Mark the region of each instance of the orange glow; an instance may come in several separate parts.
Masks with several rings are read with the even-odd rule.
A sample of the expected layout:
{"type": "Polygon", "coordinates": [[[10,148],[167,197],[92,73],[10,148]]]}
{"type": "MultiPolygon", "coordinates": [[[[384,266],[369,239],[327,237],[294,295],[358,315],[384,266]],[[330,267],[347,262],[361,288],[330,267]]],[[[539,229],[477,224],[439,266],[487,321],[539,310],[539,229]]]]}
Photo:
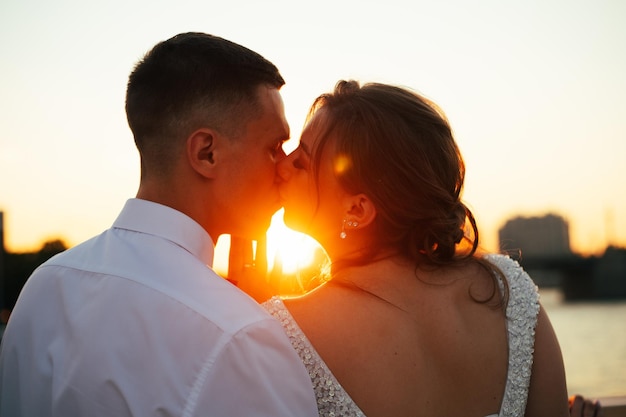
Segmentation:
{"type": "MultiPolygon", "coordinates": [[[[276,265],[275,274],[279,273],[285,276],[291,276],[295,275],[300,271],[311,267],[316,259],[316,253],[319,254],[320,246],[315,240],[304,234],[289,229],[283,222],[283,211],[282,209],[273,216],[271,224],[267,232],[267,263],[268,271],[271,273],[276,265]]],[[[214,268],[219,274],[226,275],[228,270],[228,253],[230,245],[230,236],[224,235],[218,241],[215,250],[214,268]]]]}
{"type": "Polygon", "coordinates": [[[334,169],[336,174],[340,174],[344,172],[350,168],[351,162],[349,158],[347,156],[343,155],[339,155],[336,160],[335,162],[334,169]]]}
{"type": "Polygon", "coordinates": [[[304,234],[289,229],[283,222],[283,210],[281,210],[274,215],[267,233],[267,246],[268,268],[271,272],[276,260],[282,264],[282,271],[287,274],[291,274],[295,273],[299,270],[310,266],[314,259],[315,252],[319,245],[316,241],[304,234]]]}

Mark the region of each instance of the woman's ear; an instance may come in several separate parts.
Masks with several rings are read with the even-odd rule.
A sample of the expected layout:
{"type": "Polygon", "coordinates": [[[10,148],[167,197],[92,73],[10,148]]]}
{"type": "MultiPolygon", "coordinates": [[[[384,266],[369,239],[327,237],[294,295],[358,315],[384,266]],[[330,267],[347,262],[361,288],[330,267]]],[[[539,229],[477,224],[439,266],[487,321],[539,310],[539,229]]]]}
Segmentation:
{"type": "Polygon", "coordinates": [[[220,139],[219,134],[211,129],[202,128],[193,132],[188,138],[186,144],[186,155],[190,165],[197,173],[206,178],[214,178],[216,167],[216,149],[220,139]]]}
{"type": "Polygon", "coordinates": [[[358,194],[346,197],[345,198],[345,203],[346,211],[345,218],[346,222],[352,222],[353,226],[353,229],[358,229],[367,226],[373,222],[376,217],[377,213],[375,206],[366,194],[358,194]]]}

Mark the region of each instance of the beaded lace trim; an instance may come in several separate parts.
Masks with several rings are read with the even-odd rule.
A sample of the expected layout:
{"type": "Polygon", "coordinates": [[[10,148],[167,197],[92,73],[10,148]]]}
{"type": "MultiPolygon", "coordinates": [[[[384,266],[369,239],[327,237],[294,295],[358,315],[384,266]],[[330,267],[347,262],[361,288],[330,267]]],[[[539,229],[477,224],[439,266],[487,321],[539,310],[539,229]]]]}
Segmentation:
{"type": "Polygon", "coordinates": [[[339,416],[365,416],[337,380],[295,321],[279,297],[274,297],[262,304],[275,318],[279,320],[290,340],[292,345],[299,355],[309,373],[316,396],[319,415],[332,417],[339,416]]]}
{"type": "MultiPolygon", "coordinates": [[[[510,291],[508,304],[506,312],[509,347],[509,366],[505,391],[499,417],[520,417],[524,415],[531,372],[535,330],[539,305],[537,288],[526,272],[513,260],[503,255],[489,255],[485,258],[501,269],[508,282],[510,291]]],[[[299,327],[280,298],[274,297],[263,303],[263,307],[281,323],[293,346],[299,355],[309,373],[315,392],[320,416],[364,416],[364,414],[345,391],[299,327]]]]}
{"type": "Polygon", "coordinates": [[[507,256],[493,254],[485,256],[488,261],[500,268],[506,278],[509,285],[509,298],[506,311],[509,353],[509,366],[505,391],[499,417],[522,417],[525,413],[533,359],[535,335],[535,329],[540,306],[538,288],[529,276],[518,263],[507,256]]]}

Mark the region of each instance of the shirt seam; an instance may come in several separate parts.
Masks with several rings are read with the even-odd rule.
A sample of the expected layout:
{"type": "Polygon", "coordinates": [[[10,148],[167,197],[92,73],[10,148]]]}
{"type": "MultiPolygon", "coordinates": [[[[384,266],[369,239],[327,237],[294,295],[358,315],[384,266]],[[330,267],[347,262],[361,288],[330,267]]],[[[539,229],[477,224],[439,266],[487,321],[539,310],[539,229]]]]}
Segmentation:
{"type": "Polygon", "coordinates": [[[221,346],[213,351],[204,362],[197,376],[186,402],[182,415],[182,417],[193,417],[195,413],[202,388],[205,384],[217,359],[222,355],[230,344],[233,343],[237,336],[267,321],[272,322],[276,320],[269,314],[267,318],[263,318],[252,323],[246,325],[233,332],[224,332],[221,338],[221,346]]]}

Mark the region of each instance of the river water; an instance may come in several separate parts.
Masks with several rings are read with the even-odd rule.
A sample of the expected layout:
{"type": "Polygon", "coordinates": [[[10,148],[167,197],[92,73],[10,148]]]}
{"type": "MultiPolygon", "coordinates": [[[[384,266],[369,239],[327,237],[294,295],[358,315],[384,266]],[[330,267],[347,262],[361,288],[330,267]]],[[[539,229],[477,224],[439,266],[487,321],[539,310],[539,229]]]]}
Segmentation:
{"type": "Polygon", "coordinates": [[[581,394],[588,397],[626,396],[626,300],[603,302],[564,302],[560,290],[552,289],[540,289],[541,301],[550,318],[560,343],[564,358],[569,394],[581,394]]]}

